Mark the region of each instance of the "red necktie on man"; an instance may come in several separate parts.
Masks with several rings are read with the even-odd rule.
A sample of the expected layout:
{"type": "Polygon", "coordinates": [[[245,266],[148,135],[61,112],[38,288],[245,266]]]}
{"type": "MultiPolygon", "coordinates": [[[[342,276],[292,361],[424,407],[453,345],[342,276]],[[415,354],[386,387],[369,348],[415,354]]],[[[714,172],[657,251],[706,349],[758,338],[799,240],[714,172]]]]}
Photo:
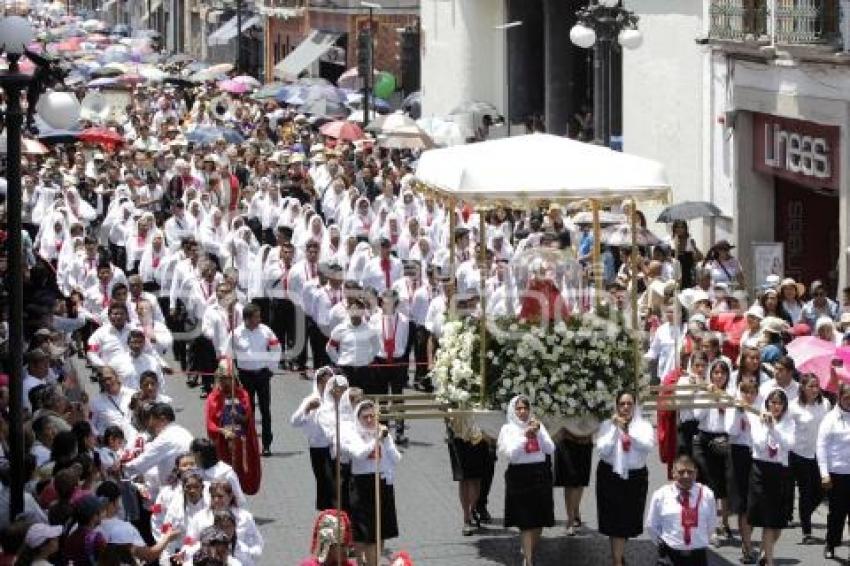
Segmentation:
{"type": "Polygon", "coordinates": [[[386,289],[391,289],[390,262],[389,258],[381,260],[381,268],[384,273],[385,285],[386,289]]]}

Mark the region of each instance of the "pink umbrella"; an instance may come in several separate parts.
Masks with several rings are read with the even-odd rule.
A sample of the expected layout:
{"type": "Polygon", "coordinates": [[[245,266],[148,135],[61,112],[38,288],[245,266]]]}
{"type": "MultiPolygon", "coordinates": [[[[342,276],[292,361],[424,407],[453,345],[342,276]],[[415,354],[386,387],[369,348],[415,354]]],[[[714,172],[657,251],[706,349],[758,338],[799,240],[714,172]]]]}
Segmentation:
{"type": "Polygon", "coordinates": [[[362,139],[364,136],[362,129],[355,123],[340,120],[326,123],[319,129],[322,134],[336,139],[352,141],[362,139]]]}
{"type": "Polygon", "coordinates": [[[232,80],[225,80],[218,83],[218,86],[220,90],[233,94],[242,94],[248,91],[250,88],[246,83],[239,82],[232,80]]]}
{"type": "Polygon", "coordinates": [[[233,78],[232,81],[239,83],[242,83],[252,88],[256,88],[262,85],[259,80],[249,75],[241,75],[233,78]]]}
{"type": "MultiPolygon", "coordinates": [[[[846,364],[850,367],[850,348],[839,348],[832,342],[826,341],[814,336],[803,336],[795,339],[787,345],[788,354],[794,361],[797,370],[802,373],[812,373],[818,376],[821,387],[827,390],[834,390],[834,387],[830,387],[832,361],[837,358],[844,360],[846,364]]],[[[846,371],[839,371],[839,378],[847,381],[848,377],[846,371]]]]}

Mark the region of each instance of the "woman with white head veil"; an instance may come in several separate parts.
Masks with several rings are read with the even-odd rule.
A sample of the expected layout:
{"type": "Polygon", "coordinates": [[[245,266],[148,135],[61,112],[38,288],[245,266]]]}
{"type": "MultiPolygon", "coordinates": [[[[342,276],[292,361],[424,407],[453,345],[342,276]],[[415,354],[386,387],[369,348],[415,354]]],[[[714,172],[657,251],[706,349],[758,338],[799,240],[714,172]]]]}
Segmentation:
{"type": "Polygon", "coordinates": [[[199,234],[199,241],[204,251],[218,258],[220,264],[223,263],[225,254],[223,250],[225,240],[228,234],[228,228],[224,221],[224,213],[217,207],[213,207],[200,227],[199,234]]]}
{"type": "Polygon", "coordinates": [[[596,446],[600,459],[597,467],[596,482],[596,499],[600,533],[609,537],[611,548],[613,566],[624,566],[624,559],[626,540],[640,535],[643,531],[643,518],[648,488],[648,474],[646,460],[655,443],[655,434],[651,424],[643,418],[633,393],[624,390],[616,396],[613,416],[602,423],[596,441],[596,446]]]}
{"type": "Polygon", "coordinates": [[[362,281],[366,267],[373,255],[372,245],[367,242],[359,242],[356,246],[354,252],[349,259],[347,275],[346,279],[354,281],[362,281]]]}
{"type": "Polygon", "coordinates": [[[64,212],[64,208],[58,208],[47,216],[43,225],[43,229],[37,238],[38,242],[38,252],[41,257],[55,264],[58,260],[65,241],[69,238],[67,220],[64,212]]]}
{"type": "Polygon", "coordinates": [[[322,402],[317,415],[317,420],[329,442],[331,462],[334,475],[334,503],[344,510],[350,511],[349,496],[350,470],[351,459],[341,448],[341,437],[344,430],[354,427],[354,417],[353,402],[358,401],[362,394],[359,390],[350,388],[348,380],[344,375],[338,374],[330,377],[326,383],[322,397],[322,402]],[[336,467],[339,454],[340,480],[339,493],[341,497],[337,503],[336,467]],[[337,414],[336,405],[337,401],[339,405],[339,423],[337,423],[337,414]]]}
{"type": "Polygon", "coordinates": [[[364,400],[355,408],[355,424],[342,431],[342,448],[351,458],[351,516],[354,542],[360,558],[366,564],[377,564],[377,553],[378,529],[382,540],[398,537],[398,530],[394,491],[395,468],[402,458],[386,426],[380,424],[377,419],[377,410],[374,401],[364,400]],[[380,497],[380,529],[377,528],[376,507],[376,497],[380,497]],[[380,476],[379,482],[375,479],[376,467],[380,476]],[[381,491],[376,492],[376,483],[381,491]]]}
{"type": "Polygon", "coordinates": [[[160,264],[169,252],[165,244],[163,232],[158,229],[154,228],[142,254],[139,264],[139,274],[142,278],[144,290],[150,292],[159,290],[159,284],[158,284],[160,264]]]}
{"type": "Polygon", "coordinates": [[[312,208],[305,208],[305,214],[304,227],[301,231],[299,237],[299,232],[296,232],[293,237],[293,244],[302,251],[308,242],[313,241],[320,245],[320,250],[323,243],[326,230],[323,222],[320,216],[313,211],[312,208]]]}
{"type": "Polygon", "coordinates": [[[415,195],[411,189],[404,189],[402,192],[401,199],[398,201],[396,209],[397,213],[402,220],[402,221],[406,222],[411,218],[418,218],[420,213],[419,204],[415,195]]]}
{"type": "Polygon", "coordinates": [[[155,223],[153,214],[149,212],[145,212],[137,219],[128,235],[125,243],[126,255],[126,264],[125,268],[128,273],[136,273],[143,253],[153,233],[155,227],[155,223]]]}
{"type": "Polygon", "coordinates": [[[65,201],[74,221],[81,222],[85,227],[97,218],[97,212],[90,204],[81,198],[76,187],[70,186],[65,191],[65,201]]]}
{"type": "Polygon", "coordinates": [[[57,283],[61,292],[65,295],[69,295],[73,289],[84,290],[82,283],[84,281],[86,274],[85,264],[83,260],[85,252],[84,239],[80,237],[71,238],[70,245],[63,245],[59,253],[56,267],[57,279],[57,283]]]}
{"type": "Polygon", "coordinates": [[[227,267],[234,267],[238,272],[238,282],[239,288],[243,291],[249,288],[251,281],[251,275],[250,271],[254,261],[259,245],[249,227],[243,226],[237,230],[232,242],[232,250],[227,267]]]}
{"type": "Polygon", "coordinates": [[[319,416],[323,408],[330,404],[330,408],[334,412],[334,402],[333,393],[327,385],[329,381],[333,376],[333,371],[330,367],[326,366],[316,370],[313,381],[313,391],[303,400],[290,419],[290,424],[302,431],[307,438],[312,469],[316,484],[316,509],[320,511],[332,508],[334,503],[334,479],[330,443],[330,439],[320,421],[319,416]]]}
{"type": "Polygon", "coordinates": [[[524,395],[517,395],[509,403],[506,416],[507,422],[500,430],[497,445],[499,453],[510,461],[505,476],[505,527],[515,526],[520,529],[524,566],[531,566],[534,562],[534,551],[544,528],[554,526],[554,510],[553,489],[550,458],[556,448],[544,425],[533,416],[529,398],[524,395]]]}
{"type": "Polygon", "coordinates": [[[383,205],[379,210],[373,223],[369,231],[369,238],[370,242],[377,244],[386,227],[389,214],[389,209],[383,205]]]}
{"type": "Polygon", "coordinates": [[[338,224],[331,224],[326,227],[320,249],[320,262],[334,262],[339,263],[339,255],[342,250],[341,233],[338,224]]]}
{"type": "Polygon", "coordinates": [[[356,236],[363,234],[369,236],[373,226],[376,224],[375,217],[367,197],[359,197],[356,202],[354,213],[348,217],[348,223],[344,228],[343,232],[347,234],[353,234],[356,236]]]}
{"type": "Polygon", "coordinates": [[[432,244],[430,239],[426,236],[420,236],[416,241],[416,245],[411,248],[408,255],[408,260],[418,261],[425,266],[432,264],[435,260],[432,244]]]}

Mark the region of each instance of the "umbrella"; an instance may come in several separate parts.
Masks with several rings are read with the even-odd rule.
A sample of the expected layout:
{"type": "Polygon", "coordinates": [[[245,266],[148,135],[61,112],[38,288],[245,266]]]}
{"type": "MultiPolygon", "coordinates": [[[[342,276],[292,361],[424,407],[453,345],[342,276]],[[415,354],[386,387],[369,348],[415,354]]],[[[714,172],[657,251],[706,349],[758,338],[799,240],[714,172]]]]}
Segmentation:
{"type": "Polygon", "coordinates": [[[421,99],[422,95],[421,91],[415,91],[406,97],[403,101],[401,106],[403,111],[409,114],[413,118],[418,120],[421,116],[421,99]]]}
{"type": "Polygon", "coordinates": [[[169,76],[164,78],[163,82],[167,84],[172,84],[178,87],[183,88],[193,88],[195,85],[195,83],[189,80],[179,77],[169,76]]]}
{"type": "Polygon", "coordinates": [[[139,74],[133,73],[129,73],[121,76],[117,79],[119,82],[128,84],[132,85],[141,83],[145,81],[145,78],[139,74]]]}
{"type": "Polygon", "coordinates": [[[166,61],[169,64],[179,64],[192,62],[194,59],[190,56],[184,53],[177,53],[168,57],[166,61]]]}
{"type": "Polygon", "coordinates": [[[193,73],[209,68],[209,63],[194,61],[196,62],[189,63],[184,69],[190,73],[193,73]]]}
{"type": "Polygon", "coordinates": [[[241,75],[231,79],[235,82],[239,83],[243,83],[254,89],[259,88],[262,84],[259,80],[254,77],[247,75],[241,75]]]}
{"type": "Polygon", "coordinates": [[[253,98],[260,100],[264,99],[277,98],[280,93],[284,91],[287,87],[285,84],[276,82],[261,86],[253,95],[253,98]]]}
{"type": "Polygon", "coordinates": [[[189,77],[193,82],[202,82],[220,80],[226,80],[226,74],[218,71],[211,67],[209,68],[203,69],[196,72],[189,77]]]}
{"type": "Polygon", "coordinates": [[[117,146],[122,145],[125,141],[122,135],[113,130],[102,127],[94,127],[83,130],[77,138],[81,141],[100,145],[109,150],[113,149],[117,146]]]}
{"type": "Polygon", "coordinates": [[[91,76],[96,78],[103,77],[117,77],[125,73],[121,70],[109,67],[101,67],[103,68],[95,69],[91,72],[91,76]]]}
{"type": "Polygon", "coordinates": [[[308,114],[315,116],[347,116],[348,110],[344,104],[323,98],[308,100],[298,108],[301,113],[308,114]]]}
{"type": "Polygon", "coordinates": [[[55,129],[49,128],[39,128],[39,132],[38,137],[39,141],[50,144],[73,143],[77,141],[80,131],[55,129]]]}
{"type": "Polygon", "coordinates": [[[109,86],[116,84],[118,81],[118,79],[113,77],[101,77],[88,82],[86,87],[95,88],[109,86]]]}
{"type": "Polygon", "coordinates": [[[329,80],[319,77],[304,77],[297,80],[294,84],[300,86],[334,86],[329,80]]]}
{"type": "Polygon", "coordinates": [[[378,117],[369,123],[365,130],[369,131],[383,133],[405,127],[409,128],[418,126],[415,121],[401,112],[397,112],[383,116],[378,117]]]}
{"type": "MultiPolygon", "coordinates": [[[[831,366],[833,359],[838,358],[842,359],[846,365],[850,366],[850,347],[839,348],[832,342],[820,339],[816,336],[803,336],[795,339],[787,345],[787,353],[794,360],[796,369],[802,373],[812,373],[818,376],[821,388],[830,389],[829,384],[831,377],[831,366]]],[[[840,372],[839,376],[847,380],[846,372],[840,372]]]]}
{"type": "MultiPolygon", "coordinates": [[[[381,98],[371,97],[369,105],[370,110],[386,113],[390,112],[391,108],[390,104],[381,98]]],[[[362,93],[357,92],[353,92],[346,95],[347,104],[353,108],[362,108],[364,98],[362,93]]]]}
{"type": "Polygon", "coordinates": [[[153,82],[161,82],[168,76],[162,70],[154,66],[147,66],[139,68],[139,74],[147,80],[153,82]]]}
{"type": "MultiPolygon", "coordinates": [[[[632,246],[632,233],[630,224],[617,224],[604,229],[601,236],[601,242],[609,246],[628,247],[632,246]]],[[[659,245],[663,243],[660,239],[647,229],[637,225],[636,242],[638,246],[652,246],[659,245]]]]}
{"type": "Polygon", "coordinates": [[[381,147],[396,149],[428,149],[434,147],[434,143],[430,136],[414,123],[411,125],[400,126],[389,130],[382,130],[383,133],[378,137],[378,142],[381,147]]]}
{"type": "Polygon", "coordinates": [[[244,83],[231,80],[225,80],[218,83],[218,88],[223,91],[233,94],[242,94],[250,90],[250,86],[244,83]]]}
{"type": "Polygon", "coordinates": [[[210,145],[222,138],[229,143],[238,144],[244,142],[244,136],[236,130],[231,128],[205,127],[199,127],[190,132],[186,136],[187,140],[191,142],[203,145],[210,145]]]}
{"type": "MultiPolygon", "coordinates": [[[[627,222],[627,219],[625,215],[606,211],[599,211],[599,221],[600,225],[622,224],[627,222]]],[[[582,211],[570,217],[573,223],[578,224],[593,224],[593,214],[589,211],[582,211]]]]}
{"type": "MultiPolygon", "coordinates": [[[[357,67],[352,67],[340,75],[337,80],[337,85],[342,88],[356,90],[364,88],[363,79],[359,74],[357,67]]],[[[373,77],[377,77],[380,71],[374,69],[373,73],[373,77]]]]}
{"type": "Polygon", "coordinates": [[[364,138],[363,130],[356,124],[349,121],[333,121],[325,124],[319,129],[321,134],[340,140],[352,141],[364,138]]]}
{"type": "Polygon", "coordinates": [[[301,96],[304,101],[308,103],[317,100],[324,99],[335,103],[344,104],[348,101],[348,93],[344,90],[331,85],[314,85],[301,88],[301,96]]]}
{"type": "Polygon", "coordinates": [[[215,73],[224,74],[231,72],[234,68],[234,65],[229,63],[221,63],[214,65],[210,66],[207,70],[215,73]]]}
{"type": "Polygon", "coordinates": [[[703,201],[685,201],[665,208],[659,215],[656,222],[663,223],[671,223],[678,220],[689,220],[697,218],[712,217],[722,216],[722,212],[717,206],[712,203],[703,201]]]}

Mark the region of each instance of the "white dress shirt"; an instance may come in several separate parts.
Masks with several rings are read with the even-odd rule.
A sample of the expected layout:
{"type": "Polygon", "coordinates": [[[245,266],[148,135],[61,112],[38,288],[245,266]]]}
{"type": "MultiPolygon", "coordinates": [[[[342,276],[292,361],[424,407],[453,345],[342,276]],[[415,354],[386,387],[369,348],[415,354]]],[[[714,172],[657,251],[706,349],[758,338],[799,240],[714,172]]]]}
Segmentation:
{"type": "Polygon", "coordinates": [[[698,421],[698,430],[709,433],[726,433],[726,413],[732,409],[708,408],[695,408],[694,414],[698,421]]]}
{"type": "Polygon", "coordinates": [[[147,371],[153,371],[157,376],[160,391],[164,393],[166,384],[164,378],[162,364],[157,356],[143,352],[136,356],[128,351],[117,356],[113,363],[113,368],[118,374],[124,386],[137,391],[140,387],[140,378],[141,374],[147,371]]]}
{"type": "Polygon", "coordinates": [[[363,367],[371,363],[382,348],[380,334],[373,329],[366,321],[362,321],[358,326],[354,326],[351,321],[347,320],[333,329],[325,350],[333,362],[339,366],[363,367]]]}
{"type": "Polygon", "coordinates": [[[96,330],[89,338],[87,344],[87,356],[92,365],[98,368],[112,364],[116,360],[118,356],[129,351],[128,339],[131,328],[129,324],[125,324],[123,328],[119,330],[109,323],[96,330]]]}
{"type": "Polygon", "coordinates": [[[102,436],[107,426],[116,425],[122,428],[128,445],[132,443],[138,433],[132,424],[132,412],[129,407],[135,390],[122,385],[118,393],[113,395],[103,392],[93,398],[89,407],[91,416],[90,420],[93,431],[97,436],[102,436]]]}
{"type": "Polygon", "coordinates": [[[831,408],[830,402],[825,398],[821,398],[820,403],[801,405],[799,397],[790,403],[790,414],[795,423],[795,442],[791,452],[810,460],[816,458],[816,448],[818,432],[820,424],[831,408]]]}
{"type": "MultiPolygon", "coordinates": [[[[383,266],[382,261],[380,257],[373,257],[367,262],[360,281],[363,286],[374,288],[379,294],[387,289],[386,280],[386,275],[383,266]]],[[[403,277],[403,265],[401,260],[390,255],[389,262],[389,269],[390,289],[400,279],[403,277]]]]}
{"type": "Polygon", "coordinates": [[[555,446],[545,426],[541,423],[536,436],[538,450],[527,452],[527,444],[528,438],[525,434],[525,427],[521,428],[515,423],[506,423],[501,427],[497,442],[497,448],[499,453],[507,457],[510,464],[528,464],[544,462],[547,455],[554,454],[555,446]]]}
{"type": "Polygon", "coordinates": [[[243,319],[242,310],[242,305],[235,303],[231,308],[229,313],[223,306],[216,302],[205,310],[202,322],[202,332],[213,344],[219,359],[221,359],[232,353],[230,344],[231,334],[239,325],[243,319]]]}
{"type": "Polygon", "coordinates": [[[688,492],[689,508],[697,507],[697,525],[690,530],[690,544],[685,543],[685,533],[682,523],[682,494],[676,484],[665,485],[656,490],[649,503],[646,519],[647,531],[654,542],[662,542],[674,550],[685,551],[707,548],[710,543],[710,538],[716,527],[716,501],[712,490],[704,485],[695,482],[688,492]]]}
{"type": "Polygon", "coordinates": [[[730,408],[726,410],[726,424],[725,429],[729,437],[730,443],[751,448],[752,442],[748,413],[741,409],[736,408],[734,409],[730,408]]]}
{"type": "Polygon", "coordinates": [[[407,349],[409,334],[409,318],[403,314],[397,313],[390,315],[379,313],[372,316],[369,321],[369,326],[380,336],[380,345],[377,356],[386,359],[390,357],[394,359],[402,357],[407,349]],[[386,352],[386,340],[395,339],[393,351],[391,355],[386,352]]]}
{"type": "MultiPolygon", "coordinates": [[[[162,429],[152,441],[146,443],[142,452],[124,465],[124,469],[128,476],[134,476],[142,474],[148,471],[156,471],[158,478],[157,487],[165,482],[173,470],[177,456],[190,451],[193,436],[190,432],[181,426],[172,422],[162,429]]],[[[155,498],[156,492],[151,496],[155,498]]]]}
{"type": "Polygon", "coordinates": [[[250,330],[243,323],[234,331],[233,342],[237,368],[249,371],[255,371],[266,368],[273,372],[277,367],[280,361],[282,353],[280,343],[277,337],[269,327],[260,323],[255,329],[250,330]]]}
{"type": "Polygon", "coordinates": [[[822,477],[828,477],[830,473],[850,475],[850,434],[850,412],[844,410],[839,406],[835,406],[823,419],[818,430],[816,445],[816,451],[819,469],[822,477]]]}
{"type": "Polygon", "coordinates": [[[612,466],[616,472],[618,467],[622,467],[623,471],[641,469],[646,466],[646,460],[655,443],[655,435],[652,426],[643,419],[635,419],[629,426],[629,436],[631,443],[629,450],[625,450],[623,446],[624,433],[609,419],[602,423],[595,442],[601,460],[612,466]]]}
{"type": "Polygon", "coordinates": [[[781,420],[769,426],[764,423],[759,415],[748,414],[752,437],[753,459],[774,463],[778,463],[786,467],[788,466],[788,453],[794,445],[795,427],[794,421],[787,412],[781,420]]]}
{"type": "Polygon", "coordinates": [[[304,306],[304,293],[307,286],[311,283],[318,283],[318,264],[311,264],[305,260],[294,263],[287,276],[288,295],[292,302],[299,306],[304,306]]]}
{"type": "Polygon", "coordinates": [[[799,392],[799,383],[792,379],[786,387],[781,387],[774,378],[772,378],[762,383],[759,387],[759,399],[758,406],[762,406],[764,401],[771,392],[777,389],[781,390],[786,394],[789,404],[798,398],[799,392]]]}
{"type": "MultiPolygon", "coordinates": [[[[343,429],[341,436],[342,450],[351,457],[351,474],[356,475],[374,475],[376,466],[375,457],[376,438],[372,437],[364,438],[356,424],[343,429]]],[[[380,461],[380,470],[381,476],[388,484],[392,485],[394,481],[394,474],[396,465],[401,459],[401,455],[397,449],[391,435],[388,435],[380,441],[381,456],[380,461]]]]}
{"type": "Polygon", "coordinates": [[[299,406],[290,418],[290,424],[294,427],[299,429],[307,436],[309,448],[325,448],[330,446],[330,440],[318,421],[318,415],[321,405],[307,412],[307,407],[309,403],[315,400],[321,401],[318,395],[311,395],[304,398],[299,406]]]}
{"type": "Polygon", "coordinates": [[[684,335],[683,331],[677,325],[666,322],[659,326],[653,337],[648,350],[643,357],[648,360],[657,360],[657,377],[662,378],[675,368],[677,361],[676,346],[682,342],[684,335]]]}

